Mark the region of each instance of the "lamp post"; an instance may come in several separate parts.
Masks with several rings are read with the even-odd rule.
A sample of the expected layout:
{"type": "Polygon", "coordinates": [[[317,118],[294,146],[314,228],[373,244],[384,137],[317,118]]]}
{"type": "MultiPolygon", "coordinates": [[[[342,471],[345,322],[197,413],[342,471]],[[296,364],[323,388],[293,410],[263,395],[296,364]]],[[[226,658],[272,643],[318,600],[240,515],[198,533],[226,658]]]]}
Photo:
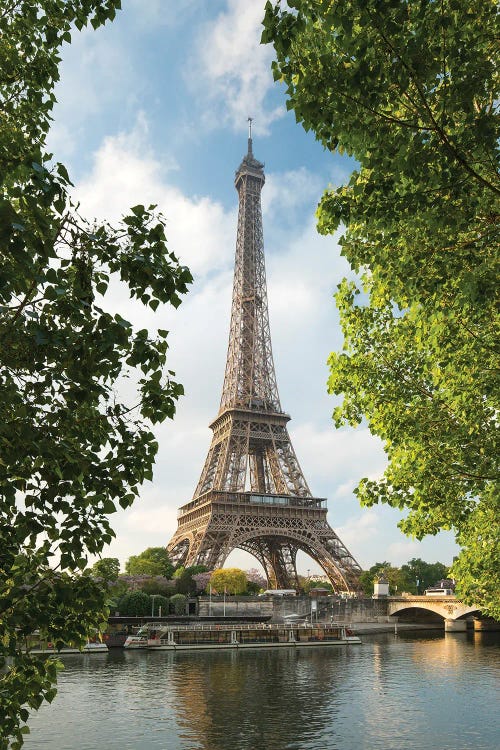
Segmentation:
{"type": "Polygon", "coordinates": [[[151,595],[152,602],[152,606],[151,617],[154,617],[154,600],[160,595],[151,595]]]}

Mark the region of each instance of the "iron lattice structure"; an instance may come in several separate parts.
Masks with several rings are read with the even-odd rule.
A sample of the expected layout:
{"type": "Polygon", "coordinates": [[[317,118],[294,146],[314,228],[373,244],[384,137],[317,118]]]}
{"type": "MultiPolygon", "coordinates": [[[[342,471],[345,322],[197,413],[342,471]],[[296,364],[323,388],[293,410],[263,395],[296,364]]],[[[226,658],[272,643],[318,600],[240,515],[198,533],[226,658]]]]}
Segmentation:
{"type": "Polygon", "coordinates": [[[229,344],[223,389],[219,412],[212,424],[213,438],[193,499],[179,509],[177,530],[167,547],[172,559],[187,566],[203,564],[210,570],[220,567],[233,549],[238,548],[248,551],[262,564],[270,584],[282,588],[298,588],[296,556],[300,549],[318,562],[337,591],[357,590],[361,568],[327,522],[326,500],[312,497],[292,446],[287,427],[290,416],[282,411],[278,393],[271,344],[267,298],[261,204],[261,191],[265,181],[264,165],[253,157],[251,132],[247,151],[236,173],[235,184],[239,197],[239,209],[229,344]]]}

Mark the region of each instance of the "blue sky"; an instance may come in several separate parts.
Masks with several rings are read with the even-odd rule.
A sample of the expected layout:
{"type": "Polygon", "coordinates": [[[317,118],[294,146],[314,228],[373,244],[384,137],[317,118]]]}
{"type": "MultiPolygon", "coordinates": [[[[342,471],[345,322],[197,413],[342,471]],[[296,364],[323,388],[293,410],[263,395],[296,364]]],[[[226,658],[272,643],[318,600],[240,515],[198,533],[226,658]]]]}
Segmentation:
{"type": "MultiPolygon", "coordinates": [[[[234,172],[246,150],[247,116],[253,116],[254,154],[266,164],[263,211],[271,331],[281,404],[293,416],[288,430],[312,493],[329,499],[329,521],[363,568],[383,559],[398,565],[413,557],[450,563],[457,550],[449,533],[417,542],[402,535],[395,526],[401,514],[387,507],[361,509],[352,492],[361,476],[380,477],[386,461],[379,442],[364,428],[335,430],[330,417],[336,401],[326,393],[328,353],[342,344],[333,296],[337,284],[349,271],[334,237],[320,237],[315,230],[314,211],[324,188],[345,181],[354,163],[346,158],[330,154],[295,122],[294,114],[286,111],[284,87],[274,83],[271,72],[272,48],[259,45],[264,2],[243,0],[125,0],[114,22],[102,29],[74,32],[72,44],[64,48],[49,148],[68,166],[84,215],[115,220],[136,203],[156,203],[166,217],[169,247],[194,273],[195,282],[178,312],[159,308],[155,314],[131,304],[122,288],[113,286],[107,305],[142,327],[170,329],[170,366],[187,389],[175,420],[156,429],[160,444],[154,481],[144,486],[140,502],[112,518],[117,538],[104,554],[124,561],[148,546],[166,545],[176,528],[177,508],[191,499],[211,440],[208,425],[218,411],[226,355],[236,231],[237,195],[233,184],[234,172]]],[[[234,551],[227,563],[249,568],[257,563],[244,552],[234,551]]],[[[299,572],[319,571],[315,563],[301,555],[299,572]]]]}

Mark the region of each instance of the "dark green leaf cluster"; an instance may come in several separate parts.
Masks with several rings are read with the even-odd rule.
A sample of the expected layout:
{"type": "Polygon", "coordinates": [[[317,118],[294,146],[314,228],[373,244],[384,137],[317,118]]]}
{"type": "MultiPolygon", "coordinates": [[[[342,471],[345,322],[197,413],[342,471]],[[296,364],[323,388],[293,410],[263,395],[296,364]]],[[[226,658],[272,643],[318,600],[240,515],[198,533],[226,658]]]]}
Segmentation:
{"type": "Polygon", "coordinates": [[[170,597],[170,604],[173,609],[174,614],[178,615],[182,615],[186,614],[187,598],[183,593],[177,593],[170,597]]]}
{"type": "Polygon", "coordinates": [[[180,265],[165,243],[164,220],[153,207],[135,206],[117,227],[93,224],[82,218],[70,199],[70,180],[64,165],[53,164],[43,145],[51,117],[61,44],[69,41],[72,27],[79,29],[89,23],[95,28],[115,15],[119,0],[22,0],[4,3],[0,15],[0,98],[2,113],[0,136],[0,447],[0,749],[12,736],[15,748],[22,742],[23,705],[36,708],[44,697],[50,699],[55,669],[23,653],[23,638],[36,630],[54,642],[81,642],[105,615],[105,587],[85,571],[88,554],[98,555],[114,535],[108,517],[120,506],[126,509],[139,494],[142,481],[150,479],[158,445],[149,425],[174,416],[176,401],[183,391],[167,367],[167,331],[135,330],[129,321],[105,307],[107,287],[112,279],[128,288],[130,296],[154,310],[163,302],[177,307],[192,278],[188,269],[180,265]],[[122,401],[118,395],[126,377],[135,381],[130,401],[122,401]]]}
{"type": "Polygon", "coordinates": [[[276,53],[275,78],[286,83],[289,107],[307,130],[312,129],[325,148],[352,155],[359,162],[347,185],[328,189],[318,207],[318,229],[326,234],[343,227],[342,252],[361,278],[361,283],[342,282],[337,297],[345,341],[343,351],[331,354],[329,392],[343,395],[343,403],[333,414],[337,425],[367,420],[372,432],[382,438],[390,463],[381,481],[362,480],[357,492],[363,503],[385,502],[410,512],[400,527],[417,538],[452,528],[464,550],[455,568],[461,597],[500,617],[498,520],[488,535],[485,520],[498,518],[498,370],[498,265],[500,201],[499,154],[498,6],[493,0],[454,0],[410,2],[406,0],[295,0],[288,10],[267,2],[263,41],[273,43],[276,53]]]}
{"type": "Polygon", "coordinates": [[[197,584],[194,578],[197,574],[206,572],[207,568],[203,565],[195,565],[185,568],[181,566],[176,570],[174,575],[175,585],[175,589],[177,593],[193,596],[197,594],[197,584]]]}
{"type": "Polygon", "coordinates": [[[107,582],[117,581],[120,571],[120,564],[118,558],[102,558],[93,564],[91,572],[93,576],[102,579],[107,582]]]}
{"type": "Polygon", "coordinates": [[[128,592],[121,598],[118,604],[120,615],[127,616],[143,616],[150,615],[152,606],[151,601],[151,596],[145,592],[137,590],[137,591],[128,592]]]}
{"type": "Polygon", "coordinates": [[[399,568],[386,561],[376,563],[360,575],[360,584],[365,594],[370,597],[374,591],[374,581],[382,574],[389,583],[389,595],[399,595],[405,592],[412,594],[423,594],[426,589],[436,585],[438,581],[447,578],[449,568],[441,562],[428,563],[418,558],[414,558],[399,568]]]}
{"type": "Polygon", "coordinates": [[[126,573],[132,576],[144,575],[155,576],[161,576],[170,580],[174,572],[174,567],[167,552],[166,548],[160,547],[149,547],[138,555],[130,557],[127,561],[125,567],[126,573]]]}

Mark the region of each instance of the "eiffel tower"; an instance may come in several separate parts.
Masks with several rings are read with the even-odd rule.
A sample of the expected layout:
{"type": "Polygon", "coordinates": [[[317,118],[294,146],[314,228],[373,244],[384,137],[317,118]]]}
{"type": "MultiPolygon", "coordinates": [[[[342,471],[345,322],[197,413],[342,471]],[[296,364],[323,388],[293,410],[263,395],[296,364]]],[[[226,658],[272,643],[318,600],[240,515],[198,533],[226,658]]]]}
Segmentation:
{"type": "Polygon", "coordinates": [[[219,413],[210,426],[213,432],[212,442],[192,500],[179,509],[178,528],[167,548],[174,562],[188,566],[203,564],[210,570],[221,567],[232,550],[239,548],[251,553],[264,568],[269,584],[282,589],[299,587],[295,557],[300,549],[314,559],[325,572],[336,591],[356,591],[361,568],[327,522],[326,500],[312,496],[295,454],[287,429],[290,416],[282,411],[279,398],[272,353],[267,300],[261,205],[261,191],[265,181],[264,165],[254,158],[252,147],[251,121],[249,117],[248,150],[235,174],[235,184],[239,197],[239,208],[230,331],[225,375],[219,413]]]}

